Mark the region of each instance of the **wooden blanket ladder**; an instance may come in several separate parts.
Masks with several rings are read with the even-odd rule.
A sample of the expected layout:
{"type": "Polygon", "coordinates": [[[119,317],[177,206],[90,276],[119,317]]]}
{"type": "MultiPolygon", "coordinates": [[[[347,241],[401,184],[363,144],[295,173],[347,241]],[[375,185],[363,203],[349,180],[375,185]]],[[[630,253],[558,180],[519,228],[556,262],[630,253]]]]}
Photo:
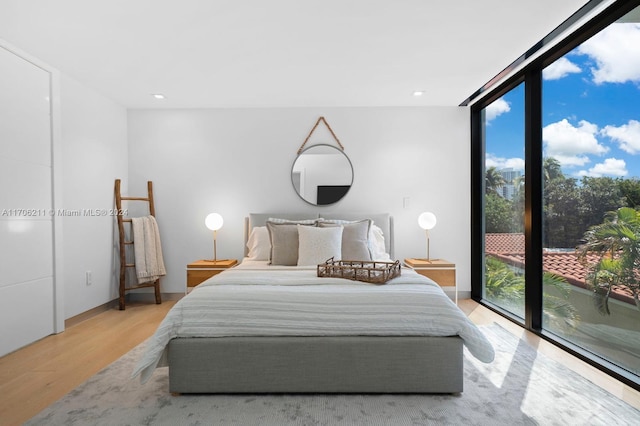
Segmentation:
{"type": "Polygon", "coordinates": [[[124,217],[122,206],[122,201],[140,201],[148,203],[150,215],[155,217],[155,212],[153,196],[153,186],[151,181],[147,181],[148,197],[138,197],[122,196],[121,191],[121,179],[115,179],[115,192],[116,212],[119,235],[120,271],[119,282],[119,310],[125,310],[125,296],[127,291],[140,288],[154,287],[156,304],[161,304],[160,279],[154,280],[156,281],[139,284],[126,285],[127,268],[135,268],[135,263],[126,263],[127,247],[133,249],[134,242],[131,228],[129,234],[132,240],[126,240],[124,225],[126,223],[131,224],[133,219],[124,217]]]}

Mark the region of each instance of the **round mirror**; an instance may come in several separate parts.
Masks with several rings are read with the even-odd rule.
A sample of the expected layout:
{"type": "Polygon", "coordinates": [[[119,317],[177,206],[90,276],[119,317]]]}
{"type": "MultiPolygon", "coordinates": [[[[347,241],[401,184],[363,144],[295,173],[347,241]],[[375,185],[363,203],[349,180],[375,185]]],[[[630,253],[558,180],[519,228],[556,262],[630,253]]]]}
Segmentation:
{"type": "Polygon", "coordinates": [[[314,145],[302,151],[294,161],[291,174],[293,186],[300,197],[307,202],[314,205],[328,205],[338,202],[349,190],[353,181],[353,169],[350,161],[343,151],[331,145],[314,145]]]}

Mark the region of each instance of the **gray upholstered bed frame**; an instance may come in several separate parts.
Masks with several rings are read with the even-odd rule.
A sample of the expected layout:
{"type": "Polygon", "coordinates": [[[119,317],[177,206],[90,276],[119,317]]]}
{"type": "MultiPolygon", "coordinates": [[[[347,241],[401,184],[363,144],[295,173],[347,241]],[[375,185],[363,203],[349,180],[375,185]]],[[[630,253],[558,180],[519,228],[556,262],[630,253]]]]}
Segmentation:
{"type": "Polygon", "coordinates": [[[169,364],[170,391],[174,393],[457,393],[463,391],[463,377],[462,340],[458,337],[438,337],[396,336],[392,337],[352,336],[348,337],[237,337],[215,338],[183,338],[171,340],[169,348],[169,364]]]}
{"type": "MultiPolygon", "coordinates": [[[[178,338],[170,341],[168,354],[170,389],[171,393],[458,393],[463,391],[463,343],[460,337],[385,336],[352,336],[328,337],[233,337],[211,338],[178,338]]],[[[350,220],[370,217],[383,231],[389,253],[393,256],[393,221],[389,215],[352,215],[323,213],[321,217],[350,220]]],[[[246,222],[245,242],[252,227],[264,225],[268,217],[291,219],[315,218],[319,216],[306,214],[251,214],[246,222]]]]}

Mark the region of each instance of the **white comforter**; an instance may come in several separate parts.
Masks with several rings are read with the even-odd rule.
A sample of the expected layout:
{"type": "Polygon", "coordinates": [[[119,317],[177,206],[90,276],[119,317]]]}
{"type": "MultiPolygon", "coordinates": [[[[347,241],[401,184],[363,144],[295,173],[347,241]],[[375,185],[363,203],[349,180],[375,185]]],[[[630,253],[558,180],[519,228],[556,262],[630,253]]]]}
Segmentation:
{"type": "Polygon", "coordinates": [[[495,350],[480,331],[434,282],[408,269],[402,269],[402,275],[383,285],[375,285],[342,279],[318,278],[315,269],[281,268],[261,268],[254,265],[231,269],[215,276],[201,284],[172,308],[147,344],[145,351],[134,371],[133,376],[140,374],[143,382],[148,380],[156,367],[166,365],[166,351],[169,341],[176,337],[274,336],[379,335],[460,336],[471,353],[482,362],[492,362],[495,350]]]}

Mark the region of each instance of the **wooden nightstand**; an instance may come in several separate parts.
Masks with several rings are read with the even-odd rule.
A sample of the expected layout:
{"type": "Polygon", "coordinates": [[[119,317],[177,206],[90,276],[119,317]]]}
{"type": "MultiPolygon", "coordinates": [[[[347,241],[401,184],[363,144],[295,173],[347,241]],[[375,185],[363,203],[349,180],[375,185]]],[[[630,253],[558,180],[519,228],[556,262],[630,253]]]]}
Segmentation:
{"type": "Polygon", "coordinates": [[[456,271],[455,264],[443,259],[432,259],[428,260],[424,259],[408,258],[404,260],[405,265],[413,269],[418,273],[431,279],[442,287],[455,287],[455,302],[457,305],[458,294],[457,290],[456,271]]]}
{"type": "Polygon", "coordinates": [[[235,259],[228,259],[224,260],[219,260],[215,261],[211,260],[198,260],[187,265],[187,287],[194,287],[211,277],[218,274],[224,270],[235,266],[239,262],[235,259]]]}

